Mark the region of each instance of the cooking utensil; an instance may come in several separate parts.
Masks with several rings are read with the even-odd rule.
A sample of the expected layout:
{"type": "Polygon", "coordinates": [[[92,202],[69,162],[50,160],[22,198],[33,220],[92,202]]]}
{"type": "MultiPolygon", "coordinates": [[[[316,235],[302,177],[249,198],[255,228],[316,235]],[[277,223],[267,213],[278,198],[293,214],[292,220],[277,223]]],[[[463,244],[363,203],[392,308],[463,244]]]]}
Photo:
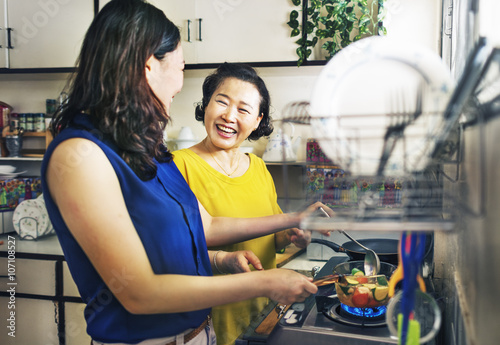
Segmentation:
{"type": "Polygon", "coordinates": [[[284,314],[290,307],[290,305],[284,305],[278,304],[267,316],[255,330],[255,333],[267,335],[270,334],[278,322],[284,314]]]}
{"type": "MultiPolygon", "coordinates": [[[[410,320],[408,330],[409,332],[408,339],[412,338],[414,340],[415,336],[421,345],[428,342],[434,338],[440,329],[442,318],[440,309],[436,301],[429,293],[425,293],[417,288],[415,294],[415,307],[413,315],[413,320],[410,320]],[[419,327],[417,335],[411,333],[415,331],[411,328],[419,327]]],[[[392,338],[399,339],[400,334],[398,324],[402,323],[401,303],[403,292],[399,290],[389,301],[387,306],[386,319],[388,327],[392,338]]]]}
{"type": "MultiPolygon", "coordinates": [[[[380,268],[380,260],[376,253],[372,250],[358,242],[358,241],[342,230],[337,230],[340,232],[365,250],[364,265],[364,271],[365,275],[370,276],[376,275],[380,268]]],[[[320,211],[328,218],[330,218],[330,216],[324,209],[320,207],[320,211]]]]}
{"type": "Polygon", "coordinates": [[[319,287],[319,286],[323,286],[328,285],[335,283],[348,284],[347,279],[346,281],[345,275],[341,274],[331,274],[333,275],[329,275],[313,280],[313,284],[314,284],[319,287]]]}
{"type": "MultiPolygon", "coordinates": [[[[414,319],[415,300],[416,296],[417,284],[420,284],[420,288],[425,294],[425,285],[419,274],[419,268],[424,258],[426,237],[424,233],[420,233],[404,232],[401,237],[399,251],[400,258],[397,270],[389,282],[389,296],[393,295],[396,283],[402,278],[403,282],[403,289],[401,299],[401,312],[397,314],[398,326],[398,330],[397,334],[401,344],[406,345],[409,332],[410,325],[414,328],[420,328],[419,321],[414,319]]],[[[391,313],[386,317],[394,319],[395,315],[391,313]]],[[[418,338],[421,336],[419,332],[418,338]]]]}
{"type": "MultiPolygon", "coordinates": [[[[366,247],[371,248],[377,255],[380,261],[389,263],[394,265],[398,265],[398,245],[399,241],[395,239],[362,239],[357,241],[366,247]]],[[[365,254],[365,249],[364,249],[356,243],[352,241],[347,242],[340,245],[328,240],[323,239],[313,238],[310,243],[316,243],[324,245],[339,253],[344,253],[348,255],[351,260],[364,260],[365,254]]]]}
{"type": "Polygon", "coordinates": [[[349,261],[337,265],[334,269],[334,274],[342,274],[347,275],[345,278],[346,282],[337,282],[335,285],[337,295],[341,303],[352,307],[361,308],[375,308],[387,304],[390,298],[388,294],[388,281],[395,270],[396,266],[386,263],[381,263],[380,274],[375,276],[351,275],[353,269],[363,269],[364,261],[349,261]]]}

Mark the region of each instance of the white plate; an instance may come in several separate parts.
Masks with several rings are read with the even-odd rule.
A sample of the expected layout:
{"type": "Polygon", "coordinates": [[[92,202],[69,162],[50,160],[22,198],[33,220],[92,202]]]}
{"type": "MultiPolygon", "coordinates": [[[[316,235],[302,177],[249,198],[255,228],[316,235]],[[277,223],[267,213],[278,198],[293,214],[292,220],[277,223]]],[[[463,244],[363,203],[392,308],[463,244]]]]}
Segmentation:
{"type": "Polygon", "coordinates": [[[355,175],[375,176],[377,172],[384,142],[383,138],[390,123],[388,114],[398,111],[411,112],[415,109],[417,84],[424,85],[423,114],[405,130],[405,141],[399,140],[386,166],[385,175],[395,176],[422,170],[427,166],[435,135],[435,131],[442,119],[442,113],[449,99],[453,86],[449,70],[437,54],[425,47],[393,40],[386,37],[369,37],[353,43],[336,54],[322,70],[314,86],[311,101],[312,130],[323,151],[330,159],[355,175]]]}
{"type": "Polygon", "coordinates": [[[28,171],[20,171],[22,172],[8,173],[1,173],[0,171],[0,179],[2,179],[2,180],[15,178],[27,172],[28,171]]]}

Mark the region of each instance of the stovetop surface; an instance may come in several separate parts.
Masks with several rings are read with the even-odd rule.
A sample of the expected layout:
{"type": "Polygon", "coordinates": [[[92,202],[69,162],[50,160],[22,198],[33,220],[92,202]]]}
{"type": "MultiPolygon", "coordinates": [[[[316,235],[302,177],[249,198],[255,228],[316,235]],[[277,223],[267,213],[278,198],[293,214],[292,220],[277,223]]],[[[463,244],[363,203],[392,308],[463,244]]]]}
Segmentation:
{"type": "MultiPolygon", "coordinates": [[[[288,311],[279,322],[267,340],[267,344],[315,344],[319,345],[325,343],[331,344],[336,339],[341,340],[343,345],[356,344],[354,345],[369,344],[397,344],[397,340],[390,337],[390,332],[384,322],[379,326],[375,327],[365,326],[354,326],[334,321],[324,315],[322,311],[318,311],[318,307],[316,301],[316,296],[311,296],[303,303],[296,303],[292,305],[288,311]]],[[[328,261],[318,273],[319,277],[330,274],[332,274],[334,267],[341,263],[348,260],[343,257],[333,257],[328,261]]],[[[335,294],[334,285],[321,287],[317,295],[323,295],[327,296],[335,294]]],[[[339,301],[332,296],[325,308],[330,309],[339,301]]]]}
{"type": "MultiPolygon", "coordinates": [[[[331,286],[320,287],[317,294],[309,297],[305,302],[293,304],[281,319],[269,336],[258,335],[251,330],[245,333],[236,344],[254,344],[287,345],[301,344],[328,345],[338,343],[344,345],[359,345],[368,344],[375,345],[398,344],[397,339],[392,339],[388,328],[383,319],[382,324],[375,327],[351,325],[332,320],[323,314],[321,309],[318,313],[317,296],[322,294],[326,296],[335,295],[335,287],[331,286]]],[[[349,260],[345,257],[332,257],[316,275],[320,277],[331,274],[337,265],[349,260]]],[[[269,305],[263,312],[264,316],[253,326],[257,327],[265,316],[273,309],[275,305],[269,305]]],[[[327,303],[335,303],[335,297],[331,296],[327,303]]],[[[324,308],[321,304],[318,308],[324,308]]]]}

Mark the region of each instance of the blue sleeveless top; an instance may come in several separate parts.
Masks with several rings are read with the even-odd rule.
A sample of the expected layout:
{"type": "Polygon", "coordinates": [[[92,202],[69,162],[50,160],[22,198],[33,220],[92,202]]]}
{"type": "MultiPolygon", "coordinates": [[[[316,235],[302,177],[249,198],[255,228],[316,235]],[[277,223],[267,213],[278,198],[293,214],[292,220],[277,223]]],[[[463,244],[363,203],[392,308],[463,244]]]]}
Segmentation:
{"type": "MultiPolygon", "coordinates": [[[[197,200],[174,163],[157,163],[157,176],[149,181],[141,181],[120,156],[113,149],[113,145],[101,141],[101,137],[84,114],[77,116],[72,126],[63,130],[49,145],[41,167],[42,187],[48,213],[57,235],[73,278],[86,305],[85,314],[87,325],[87,332],[94,340],[111,343],[116,342],[134,343],[153,338],[168,337],[199,326],[209,314],[210,309],[183,313],[139,315],[129,313],[113,295],[112,290],[126,285],[128,279],[135,279],[127,270],[127,262],[117,270],[116,282],[111,282],[109,287],[105,284],[67,227],[48,190],[46,178],[47,165],[54,150],[62,141],[72,138],[85,138],[97,144],[103,151],[112,165],[119,180],[128,211],[149,258],[153,271],[157,274],[175,274],[211,276],[212,272],[197,200]]],[[[78,151],[72,159],[78,159],[78,151]]]]}

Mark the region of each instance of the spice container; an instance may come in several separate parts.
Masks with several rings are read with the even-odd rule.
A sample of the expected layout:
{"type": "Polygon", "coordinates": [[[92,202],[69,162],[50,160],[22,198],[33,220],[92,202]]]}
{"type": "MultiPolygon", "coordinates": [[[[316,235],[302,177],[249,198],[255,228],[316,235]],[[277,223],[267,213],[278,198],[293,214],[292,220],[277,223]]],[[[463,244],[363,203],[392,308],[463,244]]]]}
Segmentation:
{"type": "Polygon", "coordinates": [[[46,99],[46,111],[47,117],[53,116],[56,111],[57,107],[57,103],[56,99],[46,99]]]}
{"type": "Polygon", "coordinates": [[[32,113],[26,113],[26,124],[25,131],[28,132],[33,132],[34,130],[34,114],[32,113]]]}
{"type": "Polygon", "coordinates": [[[21,128],[25,131],[27,131],[27,114],[25,113],[20,113],[18,117],[19,117],[19,128],[21,128]]]}
{"type": "Polygon", "coordinates": [[[45,114],[43,113],[35,113],[37,114],[33,114],[33,126],[34,132],[44,132],[45,130],[45,114]]]}

